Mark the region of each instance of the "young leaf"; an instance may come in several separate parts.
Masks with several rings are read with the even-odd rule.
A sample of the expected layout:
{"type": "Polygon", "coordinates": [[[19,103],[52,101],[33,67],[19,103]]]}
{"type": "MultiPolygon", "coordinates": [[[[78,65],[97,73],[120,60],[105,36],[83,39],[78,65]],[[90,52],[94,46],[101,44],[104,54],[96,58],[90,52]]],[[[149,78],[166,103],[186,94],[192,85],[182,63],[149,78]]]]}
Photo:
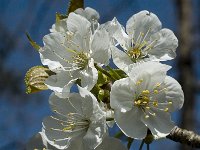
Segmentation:
{"type": "Polygon", "coordinates": [[[52,72],[47,68],[43,66],[35,66],[33,67],[27,71],[26,75],[25,76],[26,92],[28,94],[38,92],[43,90],[47,90],[48,89],[46,85],[44,83],[45,81],[49,76],[55,74],[52,72]]]}
{"type": "Polygon", "coordinates": [[[79,8],[84,8],[84,0],[70,0],[69,3],[69,5],[67,13],[68,15],[71,11],[72,12],[79,8]]]}
{"type": "Polygon", "coordinates": [[[26,35],[29,41],[33,48],[36,48],[34,49],[39,50],[40,48],[40,46],[34,41],[32,39],[28,33],[26,31],[26,35]]]}

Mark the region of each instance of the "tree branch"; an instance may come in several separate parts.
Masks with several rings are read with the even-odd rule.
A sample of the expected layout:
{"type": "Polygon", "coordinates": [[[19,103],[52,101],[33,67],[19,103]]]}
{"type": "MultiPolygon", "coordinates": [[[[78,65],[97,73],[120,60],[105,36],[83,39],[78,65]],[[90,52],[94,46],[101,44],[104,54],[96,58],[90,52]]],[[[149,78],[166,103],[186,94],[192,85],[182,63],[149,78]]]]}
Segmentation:
{"type": "Polygon", "coordinates": [[[188,145],[195,148],[200,148],[200,135],[197,134],[192,131],[189,131],[185,129],[182,129],[176,126],[166,138],[167,138],[176,142],[180,142],[179,143],[188,145]]]}

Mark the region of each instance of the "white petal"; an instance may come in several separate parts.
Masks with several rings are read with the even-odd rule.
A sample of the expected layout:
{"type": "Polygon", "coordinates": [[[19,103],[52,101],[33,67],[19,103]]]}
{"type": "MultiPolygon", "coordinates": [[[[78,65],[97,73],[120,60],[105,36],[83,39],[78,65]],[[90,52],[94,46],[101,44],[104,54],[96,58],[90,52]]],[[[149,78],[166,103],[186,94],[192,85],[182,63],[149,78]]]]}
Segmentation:
{"type": "MultiPolygon", "coordinates": [[[[61,139],[51,139],[51,136],[48,135],[54,135],[54,133],[50,134],[47,133],[45,129],[42,129],[42,133],[44,134],[44,138],[48,143],[54,147],[53,149],[65,149],[69,146],[70,142],[69,144],[70,140],[71,139],[67,137],[67,136],[61,139]]],[[[59,137],[59,134],[58,135],[59,137]]]]}
{"type": "Polygon", "coordinates": [[[129,78],[125,78],[115,81],[111,88],[110,98],[110,102],[111,108],[116,109],[122,112],[125,112],[131,110],[133,106],[134,94],[134,90],[129,86],[136,85],[133,83],[132,85],[129,78]]]}
{"type": "MultiPolygon", "coordinates": [[[[64,132],[63,130],[64,126],[61,125],[61,121],[58,121],[57,118],[59,117],[55,116],[49,116],[43,119],[43,127],[45,131],[45,134],[49,140],[53,141],[55,139],[63,139],[68,137],[72,135],[71,134],[70,132],[64,132]],[[59,128],[59,132],[58,130],[59,128]]],[[[65,121],[67,121],[66,119],[65,121]]]]}
{"type": "Polygon", "coordinates": [[[156,58],[153,58],[162,61],[168,60],[172,59],[176,57],[176,51],[175,53],[177,46],[178,48],[178,40],[172,31],[168,29],[163,29],[158,32],[154,34],[150,37],[150,43],[155,40],[157,40],[153,48],[149,50],[148,54],[150,54],[150,58],[152,56],[156,58]]]}
{"type": "Polygon", "coordinates": [[[166,96],[166,100],[169,101],[173,102],[172,103],[171,107],[169,107],[170,110],[168,111],[174,111],[174,110],[182,108],[184,101],[184,94],[182,89],[180,85],[176,80],[169,76],[166,76],[164,83],[164,87],[168,88],[167,89],[166,93],[165,91],[166,96]]]}
{"type": "Polygon", "coordinates": [[[117,44],[118,41],[119,43],[124,49],[127,49],[128,47],[127,43],[128,39],[128,35],[125,32],[123,27],[118,21],[115,17],[114,17],[112,21],[109,21],[101,25],[100,24],[100,28],[107,29],[105,30],[109,33],[110,37],[115,38],[117,41],[117,43],[114,39],[112,42],[114,46],[115,45],[117,44]]]}
{"type": "MultiPolygon", "coordinates": [[[[70,51],[74,52],[73,51],[78,52],[84,52],[89,53],[90,50],[89,45],[90,40],[90,36],[89,32],[87,36],[82,36],[81,33],[78,32],[74,33],[69,33],[69,31],[67,36],[66,34],[66,39],[65,43],[66,47],[66,50],[70,52],[70,51]]],[[[76,53],[73,53],[73,54],[74,55],[76,53]]]]}
{"type": "Polygon", "coordinates": [[[94,20],[98,20],[100,17],[99,13],[94,9],[90,8],[91,7],[86,7],[85,10],[81,8],[80,8],[76,10],[75,9],[75,13],[80,15],[84,17],[90,21],[94,20]]]}
{"type": "Polygon", "coordinates": [[[67,32],[67,19],[63,19],[61,20],[60,20],[54,24],[53,25],[51,29],[50,28],[50,32],[67,32]]]}
{"type": "Polygon", "coordinates": [[[101,111],[101,110],[97,101],[96,97],[90,92],[86,89],[79,86],[78,85],[79,92],[83,100],[82,101],[82,107],[83,113],[86,117],[91,119],[92,115],[97,111],[101,111]]]}
{"type": "Polygon", "coordinates": [[[112,38],[112,36],[113,36],[116,31],[120,28],[121,28],[121,24],[118,22],[116,17],[114,17],[112,21],[109,21],[101,25],[100,24],[100,28],[106,29],[106,30],[112,38]]]}
{"type": "Polygon", "coordinates": [[[91,90],[97,82],[98,77],[98,73],[95,67],[94,68],[94,64],[91,60],[91,62],[89,62],[89,66],[85,69],[80,71],[81,86],[89,90],[91,90]]]}
{"type": "Polygon", "coordinates": [[[64,33],[60,33],[56,32],[57,33],[51,33],[47,35],[43,38],[44,43],[44,47],[39,50],[41,58],[42,64],[48,66],[50,70],[54,71],[55,69],[60,67],[61,69],[64,65],[64,67],[69,66],[68,62],[65,60],[69,60],[69,57],[70,59],[72,53],[67,52],[66,49],[66,47],[61,43],[64,43],[65,37],[64,33]]]}
{"type": "Polygon", "coordinates": [[[111,24],[113,27],[114,25],[114,31],[111,32],[115,32],[113,34],[113,36],[117,41],[123,49],[128,50],[130,47],[131,41],[128,35],[125,33],[124,28],[117,20],[117,19],[114,18],[111,24]]]}
{"type": "Polygon", "coordinates": [[[70,13],[67,20],[67,24],[68,30],[72,32],[73,33],[77,33],[77,32],[82,36],[80,37],[84,37],[90,35],[90,31],[91,23],[85,18],[79,15],[72,12],[73,13],[70,13]]]}
{"type": "MultiPolygon", "coordinates": [[[[52,93],[50,97],[49,98],[49,103],[53,112],[56,110],[56,112],[57,112],[62,115],[65,116],[71,112],[71,113],[76,112],[76,109],[75,108],[71,106],[71,104],[70,100],[72,99],[73,103],[75,102],[73,101],[77,101],[74,97],[75,97],[74,94],[72,94],[70,95],[70,99],[66,99],[57,97],[55,94],[56,93],[52,93]],[[74,99],[74,100],[71,98],[72,96],[74,99]]],[[[80,100],[78,101],[79,103],[80,101],[80,100]]],[[[80,96],[79,97],[80,99],[80,96]]]]}
{"type": "Polygon", "coordinates": [[[83,145],[83,135],[81,135],[79,136],[74,138],[70,140],[70,143],[68,148],[66,149],[69,150],[84,150],[83,145]]]}
{"type": "Polygon", "coordinates": [[[128,150],[119,139],[111,137],[108,137],[108,136],[104,138],[103,141],[95,150],[128,150]]]}
{"type": "Polygon", "coordinates": [[[129,76],[133,77],[138,76],[136,75],[143,73],[141,72],[146,72],[150,74],[151,75],[155,74],[155,72],[160,72],[161,74],[165,74],[166,76],[166,72],[172,67],[164,64],[162,64],[158,62],[141,62],[143,63],[138,63],[132,64],[128,67],[128,71],[126,72],[129,76]]]}
{"type": "Polygon", "coordinates": [[[73,78],[70,74],[69,72],[61,72],[55,75],[53,75],[47,78],[47,81],[46,79],[45,83],[49,89],[53,90],[57,96],[61,97],[59,98],[64,98],[68,97],[68,96],[70,92],[71,87],[75,82],[77,79],[78,78],[73,78]]]}
{"type": "Polygon", "coordinates": [[[48,143],[45,139],[44,137],[44,133],[40,132],[38,133],[31,138],[26,145],[26,150],[42,149],[44,148],[49,149],[55,149],[54,147],[49,144],[48,143]]]}
{"type": "Polygon", "coordinates": [[[133,37],[135,41],[136,41],[140,33],[143,33],[144,35],[150,30],[146,38],[147,42],[149,38],[149,36],[158,31],[161,29],[161,25],[162,26],[160,21],[156,15],[148,11],[144,10],[136,14],[131,17],[130,18],[127,22],[126,26],[126,30],[129,35],[129,36],[133,37]]]}
{"type": "Polygon", "coordinates": [[[166,136],[170,133],[174,126],[173,122],[171,121],[170,114],[166,112],[154,109],[153,111],[156,115],[155,116],[149,115],[149,118],[146,119],[144,115],[142,118],[142,120],[147,126],[156,139],[159,138],[165,137],[166,136]]]}
{"type": "Polygon", "coordinates": [[[110,47],[110,40],[108,32],[104,29],[99,29],[101,30],[96,30],[96,31],[93,36],[92,39],[91,44],[91,48],[92,52],[91,56],[94,60],[95,62],[100,63],[106,65],[110,64],[109,63],[109,60],[111,56],[110,47]]]}
{"type": "Polygon", "coordinates": [[[133,63],[128,55],[124,52],[118,49],[117,47],[111,46],[112,56],[114,64],[120,69],[126,72],[127,72],[128,68],[129,65],[133,63]]]}
{"type": "Polygon", "coordinates": [[[141,110],[135,107],[133,107],[135,108],[125,113],[123,113],[117,110],[116,112],[115,110],[115,120],[120,129],[124,132],[123,133],[129,137],[131,137],[137,139],[141,139],[145,138],[145,137],[147,133],[147,128],[141,120],[141,117],[143,113],[141,110]]]}
{"type": "Polygon", "coordinates": [[[102,142],[103,138],[106,134],[106,125],[105,120],[99,120],[99,121],[91,123],[90,127],[89,127],[87,132],[83,139],[83,141],[85,149],[93,149],[95,148],[102,142]]]}

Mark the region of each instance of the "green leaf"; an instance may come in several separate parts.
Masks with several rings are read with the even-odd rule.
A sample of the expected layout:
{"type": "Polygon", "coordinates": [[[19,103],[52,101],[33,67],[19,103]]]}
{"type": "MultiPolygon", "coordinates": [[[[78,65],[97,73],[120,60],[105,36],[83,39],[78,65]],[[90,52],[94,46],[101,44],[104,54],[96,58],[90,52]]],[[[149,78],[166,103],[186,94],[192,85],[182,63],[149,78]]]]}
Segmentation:
{"type": "Polygon", "coordinates": [[[67,12],[67,16],[70,12],[74,12],[76,9],[80,8],[84,8],[84,0],[70,0],[69,3],[68,11],[67,12]]]}
{"type": "Polygon", "coordinates": [[[26,34],[26,35],[29,41],[33,48],[36,48],[34,49],[39,50],[40,48],[40,46],[34,41],[32,39],[28,33],[27,31],[26,34]]]}
{"type": "Polygon", "coordinates": [[[45,81],[49,76],[55,74],[47,68],[43,66],[35,66],[33,67],[27,71],[26,75],[25,76],[26,92],[28,94],[38,92],[43,90],[47,90],[48,89],[46,85],[44,83],[45,81]]]}

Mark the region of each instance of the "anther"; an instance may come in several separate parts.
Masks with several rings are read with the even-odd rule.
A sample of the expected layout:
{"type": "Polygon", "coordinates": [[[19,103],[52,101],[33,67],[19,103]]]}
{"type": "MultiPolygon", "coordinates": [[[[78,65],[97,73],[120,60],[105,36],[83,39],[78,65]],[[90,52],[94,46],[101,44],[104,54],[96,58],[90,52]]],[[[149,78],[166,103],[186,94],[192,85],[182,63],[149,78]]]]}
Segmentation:
{"type": "Polygon", "coordinates": [[[156,87],[159,87],[161,84],[162,83],[156,83],[156,87]]]}
{"type": "Polygon", "coordinates": [[[171,105],[172,105],[172,101],[169,101],[168,104],[171,105]]]}
{"type": "Polygon", "coordinates": [[[154,107],[158,107],[158,102],[156,101],[154,101],[153,104],[154,107]]]}
{"type": "Polygon", "coordinates": [[[158,90],[154,90],[154,94],[158,94],[159,93],[158,90]]]}
{"type": "Polygon", "coordinates": [[[151,108],[148,106],[144,108],[149,109],[151,108]]]}
{"type": "Polygon", "coordinates": [[[141,92],[143,93],[142,94],[148,95],[149,94],[150,94],[149,90],[145,90],[141,92]]]}
{"type": "Polygon", "coordinates": [[[169,108],[165,108],[164,111],[167,112],[169,111],[169,108]]]}

